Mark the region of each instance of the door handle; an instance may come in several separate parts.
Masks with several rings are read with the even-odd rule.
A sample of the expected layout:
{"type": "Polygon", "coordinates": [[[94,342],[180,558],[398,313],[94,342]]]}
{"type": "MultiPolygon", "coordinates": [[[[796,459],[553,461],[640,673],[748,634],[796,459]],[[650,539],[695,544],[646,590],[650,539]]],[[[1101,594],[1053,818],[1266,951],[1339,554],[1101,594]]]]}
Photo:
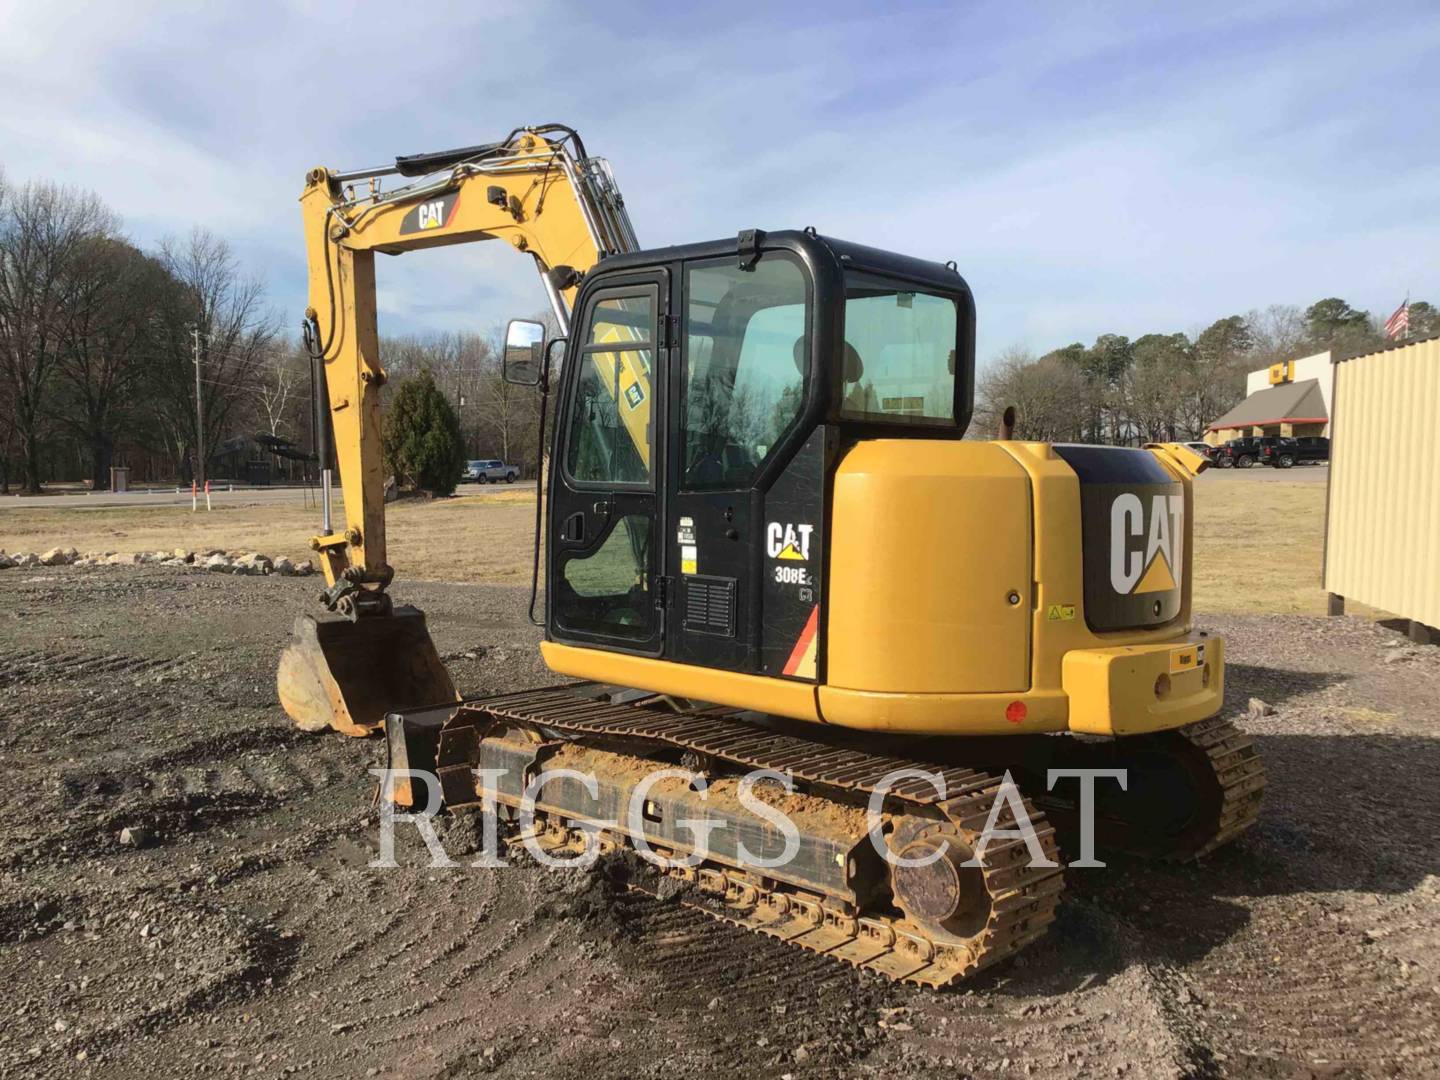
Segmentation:
{"type": "Polygon", "coordinates": [[[562,524],[560,532],[561,541],[573,543],[583,542],[585,538],[585,515],[583,511],[577,511],[566,518],[562,524]]]}

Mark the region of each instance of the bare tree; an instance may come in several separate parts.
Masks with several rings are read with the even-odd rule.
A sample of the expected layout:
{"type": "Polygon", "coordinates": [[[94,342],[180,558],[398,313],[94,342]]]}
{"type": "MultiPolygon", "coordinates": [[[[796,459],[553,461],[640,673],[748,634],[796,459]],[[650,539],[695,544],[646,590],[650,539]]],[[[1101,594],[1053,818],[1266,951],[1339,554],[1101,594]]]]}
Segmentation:
{"type": "Polygon", "coordinates": [[[294,435],[298,430],[295,426],[295,405],[302,392],[302,387],[307,376],[308,356],[296,343],[272,341],[262,354],[255,376],[255,399],[260,418],[271,436],[294,435]]]}
{"type": "Polygon", "coordinates": [[[1295,305],[1274,304],[1264,309],[1251,311],[1244,319],[1252,334],[1251,351],[1256,367],[1299,357],[1307,351],[1307,326],[1303,310],[1295,305]]]}
{"type": "Polygon", "coordinates": [[[9,494],[12,477],[11,463],[17,451],[18,429],[15,413],[15,397],[11,392],[0,394],[0,494],[9,494]]]}
{"type": "MultiPolygon", "coordinates": [[[[477,449],[482,453],[496,453],[506,461],[519,464],[536,477],[541,473],[542,460],[548,453],[548,448],[538,444],[539,394],[536,388],[511,384],[504,381],[502,363],[505,325],[498,325],[489,339],[476,339],[477,348],[473,370],[477,373],[476,396],[476,413],[473,429],[477,435],[477,449]]],[[[558,322],[552,312],[547,309],[524,316],[544,325],[546,341],[550,342],[561,336],[558,322]]],[[[558,386],[559,370],[551,370],[552,406],[554,389],[558,386]]]]}
{"type": "Polygon", "coordinates": [[[0,188],[0,373],[10,397],[8,422],[19,445],[24,487],[31,493],[40,492],[42,440],[51,421],[49,387],[58,365],[77,278],[73,266],[91,241],[116,235],[119,222],[94,194],[45,183],[31,183],[17,189],[0,188]]]}
{"type": "Polygon", "coordinates": [[[1244,317],[1235,315],[1218,319],[1196,336],[1183,379],[1182,417],[1189,434],[1195,436],[1202,434],[1208,424],[1226,412],[1244,397],[1245,372],[1257,364],[1256,354],[1258,340],[1254,314],[1244,317]]]}
{"type": "Polygon", "coordinates": [[[204,466],[228,432],[233,416],[242,403],[254,400],[257,371],[278,330],[274,317],[262,307],[263,285],[258,278],[243,275],[227,241],[197,227],[184,241],[168,240],[161,244],[160,260],[179,285],[176,299],[167,310],[157,373],[156,408],[178,466],[189,455],[197,478],[204,476],[204,466]],[[197,428],[194,361],[197,332],[204,439],[197,428]]]}
{"type": "Polygon", "coordinates": [[[1189,385],[1194,347],[1185,334],[1146,334],[1133,343],[1133,363],[1123,372],[1115,389],[1118,412],[1124,429],[1139,442],[1173,440],[1183,431],[1188,435],[1188,427],[1183,417],[1185,398],[1189,385]]]}
{"type": "Polygon", "coordinates": [[[1049,354],[1037,360],[1028,350],[1012,346],[981,377],[977,386],[976,433],[981,438],[993,437],[1005,408],[1014,405],[1017,414],[1015,432],[1016,438],[1053,441],[1072,441],[1081,438],[1086,423],[1089,386],[1083,372],[1058,353],[1049,354]]]}

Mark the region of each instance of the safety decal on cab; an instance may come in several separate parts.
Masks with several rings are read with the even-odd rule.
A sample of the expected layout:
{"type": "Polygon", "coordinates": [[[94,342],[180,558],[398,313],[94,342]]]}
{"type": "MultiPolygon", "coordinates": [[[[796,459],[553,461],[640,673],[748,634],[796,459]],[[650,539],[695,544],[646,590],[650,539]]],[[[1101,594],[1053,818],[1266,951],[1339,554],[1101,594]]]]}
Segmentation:
{"type": "Polygon", "coordinates": [[[817,650],[818,606],[812,608],[807,621],[783,669],[784,675],[814,680],[816,676],[817,666],[817,650]]]}
{"type": "Polygon", "coordinates": [[[645,391],[639,382],[634,382],[625,388],[624,395],[628,408],[633,410],[639,407],[645,400],[645,391]]]}
{"type": "Polygon", "coordinates": [[[788,561],[809,561],[811,542],[814,526],[809,524],[796,524],[776,522],[769,522],[766,529],[766,550],[770,558],[788,561]]]}
{"type": "Polygon", "coordinates": [[[680,546],[681,566],[681,573],[689,575],[698,574],[698,549],[694,519],[687,516],[679,518],[677,525],[677,541],[680,546]]]}
{"type": "Polygon", "coordinates": [[[1050,604],[1047,608],[1047,621],[1070,621],[1076,619],[1076,604],[1050,604]]]}

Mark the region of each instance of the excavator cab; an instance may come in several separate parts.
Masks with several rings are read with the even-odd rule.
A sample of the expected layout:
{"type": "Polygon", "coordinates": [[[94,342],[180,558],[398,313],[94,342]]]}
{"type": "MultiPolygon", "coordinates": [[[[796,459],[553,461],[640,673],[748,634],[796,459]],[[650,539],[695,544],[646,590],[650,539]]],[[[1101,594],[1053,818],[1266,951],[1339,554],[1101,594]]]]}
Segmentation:
{"type": "Polygon", "coordinates": [[[549,531],[546,602],[547,662],[592,648],[780,681],[777,692],[792,693],[817,680],[816,632],[825,608],[824,569],[830,526],[829,481],[840,453],[854,439],[879,437],[959,441],[965,433],[973,399],[974,304],[956,268],[844,243],[814,233],[749,230],[730,240],[612,257],[596,266],[581,289],[558,386],[548,499],[549,531]]]}

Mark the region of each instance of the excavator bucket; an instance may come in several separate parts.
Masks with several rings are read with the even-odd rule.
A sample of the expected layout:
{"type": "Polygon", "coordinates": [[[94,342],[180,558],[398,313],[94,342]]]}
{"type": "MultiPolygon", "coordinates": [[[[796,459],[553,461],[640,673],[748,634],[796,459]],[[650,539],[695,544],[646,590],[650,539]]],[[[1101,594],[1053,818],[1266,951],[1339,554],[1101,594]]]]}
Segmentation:
{"type": "Polygon", "coordinates": [[[458,695],[428,633],[423,612],[403,605],[388,615],[367,616],[354,621],[340,615],[300,615],[294,626],[291,640],[281,657],[276,683],[283,708],[303,731],[320,731],[328,727],[346,735],[364,736],[380,729],[386,713],[458,700],[458,695]]]}

